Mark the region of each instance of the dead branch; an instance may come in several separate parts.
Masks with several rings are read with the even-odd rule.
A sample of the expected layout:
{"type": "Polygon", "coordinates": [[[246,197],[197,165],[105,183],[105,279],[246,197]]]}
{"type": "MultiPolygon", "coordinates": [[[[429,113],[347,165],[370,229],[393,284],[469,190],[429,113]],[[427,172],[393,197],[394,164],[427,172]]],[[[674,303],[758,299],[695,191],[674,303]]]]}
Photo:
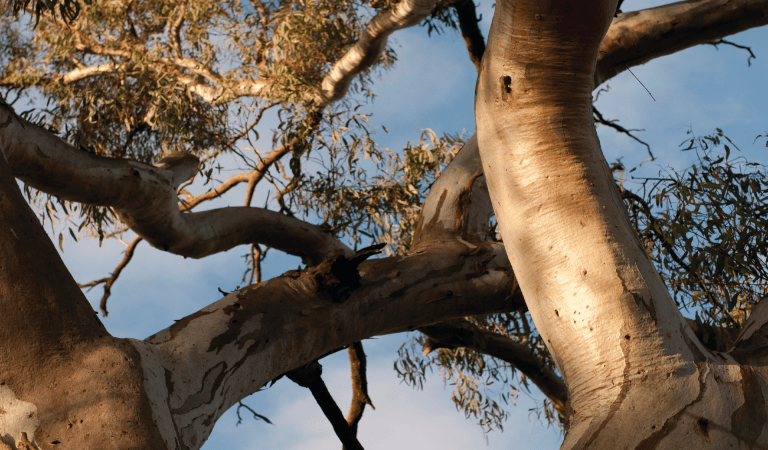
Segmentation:
{"type": "Polygon", "coordinates": [[[649,155],[649,159],[643,162],[656,160],[652,152],[649,144],[641,140],[631,133],[634,131],[643,131],[635,129],[630,130],[625,128],[617,124],[617,120],[611,120],[605,119],[599,110],[593,105],[593,115],[595,122],[607,126],[616,130],[616,131],[624,134],[646,147],[649,155]]]}
{"type": "Polygon", "coordinates": [[[286,374],[287,377],[299,385],[309,389],[324,414],[331,424],[337,436],[342,443],[345,449],[354,450],[363,450],[363,449],[351,427],[344,418],[342,413],[335,401],[329,392],[321,376],[322,372],[322,367],[316,360],[314,362],[296,369],[286,374]]]}
{"type": "MultiPolygon", "coordinates": [[[[361,420],[366,405],[370,405],[374,410],[375,408],[367,392],[366,356],[361,342],[357,342],[347,347],[350,362],[351,382],[353,394],[349,411],[346,420],[349,425],[352,434],[356,435],[359,421],[361,420]]],[[[342,450],[350,450],[345,445],[342,450]]]]}
{"type": "Polygon", "coordinates": [[[747,60],[748,66],[751,66],[751,60],[756,58],[756,57],[751,48],[752,47],[740,45],[730,41],[723,39],[718,39],[718,40],[706,43],[706,44],[713,45],[717,50],[719,45],[729,45],[741,49],[745,50],[750,54],[747,60]]]}

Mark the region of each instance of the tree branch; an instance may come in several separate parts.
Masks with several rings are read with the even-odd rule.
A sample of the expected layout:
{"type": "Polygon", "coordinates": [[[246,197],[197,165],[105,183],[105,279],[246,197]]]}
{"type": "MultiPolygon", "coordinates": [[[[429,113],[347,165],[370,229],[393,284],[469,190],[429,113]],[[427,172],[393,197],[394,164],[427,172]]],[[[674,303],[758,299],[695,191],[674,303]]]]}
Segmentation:
{"type": "MultiPolygon", "coordinates": [[[[567,417],[567,411],[566,404],[568,396],[567,387],[563,381],[553,370],[548,367],[543,359],[533,353],[530,347],[515,341],[510,338],[478,327],[464,320],[454,320],[419,328],[419,331],[440,344],[456,347],[465,347],[497,358],[509,363],[531,380],[549,399],[562,417],[567,417]]],[[[427,354],[436,347],[425,346],[423,353],[427,354]]]]}
{"type": "Polygon", "coordinates": [[[435,8],[437,0],[401,0],[393,10],[381,10],[370,22],[356,43],[332,68],[324,78],[321,85],[321,92],[316,102],[318,104],[326,105],[341,99],[347,91],[354,77],[375,63],[384,49],[389,35],[398,30],[416,25],[426,18],[435,8]]]}
{"type": "Polygon", "coordinates": [[[471,241],[483,241],[488,240],[489,221],[493,211],[483,173],[478,149],[476,136],[473,136],[462,148],[432,185],[422,207],[413,238],[412,251],[418,251],[419,247],[430,242],[462,236],[471,241]]]}
{"type": "Polygon", "coordinates": [[[613,21],[601,45],[597,66],[594,77],[594,87],[598,86],[619,73],[632,67],[662,56],[668,55],[696,45],[709,43],[744,30],[768,24],[768,0],[706,0],[694,2],[680,2],[630,13],[619,14],[613,21]]]}
{"type": "Polygon", "coordinates": [[[452,318],[514,310],[521,306],[509,295],[516,285],[501,245],[488,243],[476,246],[456,241],[432,247],[416,255],[367,260],[356,269],[359,257],[330,259],[317,267],[296,271],[232,293],[221,300],[181,320],[137,345],[147,363],[146,372],[156,374],[152,385],[165,386],[165,393],[158,394],[180,433],[179,439],[187,444],[207,436],[219,416],[231,406],[279,376],[329,353],[371,336],[409,330],[452,318]],[[485,273],[476,274],[477,263],[489,259],[485,273]]]}
{"type": "Polygon", "coordinates": [[[345,419],[340,409],[328,390],[321,376],[322,372],[322,366],[316,361],[288,372],[286,376],[297,384],[301,386],[309,389],[324,414],[331,424],[337,436],[342,443],[345,449],[356,450],[363,450],[362,446],[357,439],[355,433],[345,419]]]}
{"type": "MultiPolygon", "coordinates": [[[[150,406],[144,391],[144,379],[136,349],[124,341],[110,336],[66,268],[54,246],[24,198],[4,155],[0,153],[0,274],[0,352],[4,361],[0,368],[1,389],[5,398],[10,394],[34,405],[41,414],[36,415],[34,432],[38,436],[66,436],[66,446],[72,448],[138,448],[153,450],[164,448],[152,419],[150,406]],[[63,411],[85,419],[85,423],[80,422],[76,433],[67,434],[67,420],[60,415],[46,412],[63,411]]],[[[7,140],[0,138],[0,152],[7,152],[7,140]]],[[[7,117],[1,117],[0,127],[9,127],[7,117]]],[[[26,442],[21,436],[15,435],[16,442],[26,442]]],[[[5,116],[8,109],[1,108],[0,115],[5,116]]]]}
{"type": "Polygon", "coordinates": [[[649,144],[641,140],[631,133],[633,131],[644,131],[642,130],[629,130],[617,124],[615,120],[606,120],[597,108],[593,104],[593,115],[596,122],[614,129],[618,132],[626,135],[646,147],[650,158],[645,161],[652,161],[656,159],[652,152],[649,144]]]}
{"type": "Polygon", "coordinates": [[[718,45],[728,45],[737,48],[745,50],[750,54],[747,60],[748,66],[751,66],[751,60],[756,59],[756,55],[752,51],[751,47],[747,46],[740,45],[730,41],[723,39],[719,39],[712,42],[708,42],[707,44],[711,45],[718,49],[718,45]]]}
{"type": "Polygon", "coordinates": [[[104,293],[100,301],[100,311],[104,317],[108,316],[107,305],[107,301],[111,294],[111,287],[118,278],[123,270],[131,261],[135,251],[136,246],[142,241],[142,237],[136,237],[126,248],[123,258],[109,277],[104,278],[85,284],[78,284],[79,288],[93,287],[104,282],[104,293]]]}
{"type": "Polygon", "coordinates": [[[458,15],[461,34],[464,39],[470,59],[475,66],[477,71],[480,72],[482,59],[485,49],[485,42],[481,32],[478,26],[478,21],[474,0],[466,0],[454,5],[458,15]]]}
{"type": "Polygon", "coordinates": [[[768,356],[768,301],[763,297],[755,306],[741,331],[737,337],[733,346],[728,352],[741,364],[753,364],[765,367],[768,356]]]}
{"type": "MultiPolygon", "coordinates": [[[[356,435],[359,421],[361,420],[366,404],[375,409],[371,400],[368,394],[367,386],[366,357],[363,347],[362,342],[357,342],[347,347],[350,363],[351,383],[353,394],[349,411],[346,420],[353,435],[356,435]]],[[[342,450],[351,450],[345,446],[342,450]]]]}
{"type": "Polygon", "coordinates": [[[187,257],[199,258],[245,244],[259,243],[302,257],[309,263],[317,262],[330,255],[351,254],[351,250],[320,227],[269,210],[249,207],[231,207],[193,213],[182,213],[179,209],[176,188],[190,172],[190,155],[179,157],[166,170],[133,161],[104,158],[76,149],[51,133],[16,116],[10,106],[3,103],[0,107],[0,145],[17,178],[38,189],[69,200],[89,204],[111,206],[130,228],[154,247],[187,257]]]}

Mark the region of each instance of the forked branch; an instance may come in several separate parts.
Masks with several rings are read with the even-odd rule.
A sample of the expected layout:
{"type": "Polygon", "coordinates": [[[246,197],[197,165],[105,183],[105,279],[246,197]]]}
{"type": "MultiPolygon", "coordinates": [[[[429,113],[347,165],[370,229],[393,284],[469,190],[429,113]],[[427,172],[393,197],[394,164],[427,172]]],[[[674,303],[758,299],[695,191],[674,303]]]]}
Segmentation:
{"type": "Polygon", "coordinates": [[[162,250],[188,257],[199,258],[245,244],[260,243],[301,257],[310,263],[316,263],[330,255],[351,254],[351,250],[320,227],[273,211],[254,207],[221,208],[203,212],[181,213],[175,188],[195,172],[196,164],[192,155],[177,155],[170,161],[161,162],[164,168],[155,167],[133,161],[104,158],[76,149],[50,132],[16,116],[11,107],[3,102],[0,106],[0,121],[4,126],[0,131],[0,145],[16,177],[40,190],[68,200],[95,205],[111,206],[131,229],[153,246],[162,250]]]}
{"type": "Polygon", "coordinates": [[[99,284],[104,284],[103,288],[104,292],[100,302],[100,311],[104,317],[108,316],[107,305],[107,301],[111,294],[111,288],[120,275],[123,270],[131,261],[137,245],[142,241],[142,237],[135,237],[125,250],[123,258],[110,276],[84,284],[77,284],[81,288],[91,288],[99,284]]]}

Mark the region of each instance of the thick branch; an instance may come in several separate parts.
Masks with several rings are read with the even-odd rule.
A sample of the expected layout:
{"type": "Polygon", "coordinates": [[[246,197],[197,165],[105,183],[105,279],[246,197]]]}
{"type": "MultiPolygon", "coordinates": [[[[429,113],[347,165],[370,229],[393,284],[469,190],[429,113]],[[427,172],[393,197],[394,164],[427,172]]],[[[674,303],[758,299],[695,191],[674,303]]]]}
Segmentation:
{"type": "Polygon", "coordinates": [[[465,42],[470,59],[479,73],[481,69],[481,63],[485,48],[485,42],[478,25],[478,20],[474,0],[466,0],[459,3],[454,6],[458,15],[461,34],[465,42]]]}
{"type": "MultiPolygon", "coordinates": [[[[61,448],[92,448],[160,450],[163,446],[152,420],[150,407],[143,391],[143,379],[135,348],[110,336],[69,273],[49,238],[26,202],[2,153],[7,151],[6,141],[0,140],[0,356],[0,394],[7,410],[7,400],[17,398],[34,408],[20,422],[28,423],[21,428],[14,425],[14,411],[3,410],[3,440],[11,439],[22,446],[28,444],[22,432],[39,444],[48,437],[46,444],[56,438],[65,443],[61,448]],[[72,427],[73,417],[80,419],[74,431],[66,428],[72,427]]],[[[0,119],[0,127],[9,123],[0,119]]]]}
{"type": "Polygon", "coordinates": [[[754,308],[737,338],[730,352],[735,359],[743,364],[753,364],[765,366],[768,359],[768,301],[763,297],[754,308]]]}
{"type": "Polygon", "coordinates": [[[384,49],[389,35],[398,30],[416,25],[426,18],[436,6],[436,0],[401,0],[393,10],[382,10],[372,19],[355,45],[338,61],[324,78],[321,85],[322,91],[318,100],[318,104],[329,104],[342,98],[347,91],[354,77],[375,63],[384,49]]]}
{"type": "Polygon", "coordinates": [[[185,444],[206,437],[219,415],[243,398],[278,376],[327,354],[371,336],[410,330],[448,319],[515,309],[520,306],[508,295],[517,287],[500,244],[486,244],[476,247],[455,241],[411,256],[400,256],[366,261],[360,265],[359,280],[354,262],[341,258],[327,261],[317,267],[285,275],[231,294],[148,339],[144,350],[148,360],[152,359],[152,348],[157,348],[160,367],[146,369],[159,374],[167,374],[167,380],[158,374],[159,382],[168,387],[162,399],[170,399],[169,410],[185,444]],[[477,273],[476,266],[486,260],[484,273],[477,273]]]}
{"type": "Polygon", "coordinates": [[[77,149],[47,131],[16,116],[10,107],[4,104],[0,108],[0,144],[17,178],[42,191],[73,201],[89,204],[112,206],[127,225],[153,246],[169,252],[189,257],[199,258],[245,244],[260,243],[301,257],[310,262],[316,262],[329,255],[350,254],[350,250],[330,234],[318,227],[273,211],[258,208],[230,207],[195,213],[181,213],[175,188],[190,172],[187,162],[193,156],[179,157],[166,170],[133,161],[103,158],[77,149]]]}
{"type": "Polygon", "coordinates": [[[458,236],[474,241],[484,241],[488,239],[489,220],[493,213],[479,155],[476,136],[473,136],[462,148],[456,156],[432,185],[423,205],[413,240],[413,251],[418,251],[421,245],[445,239],[453,239],[458,236]]]}
{"type": "Polygon", "coordinates": [[[614,20],[601,46],[594,78],[594,87],[598,86],[624,70],[662,56],[668,55],[699,44],[705,44],[748,29],[768,24],[768,0],[707,0],[692,2],[680,2],[635,12],[620,14],[614,20]]]}
{"type": "Polygon", "coordinates": [[[563,417],[567,417],[566,406],[568,394],[566,385],[560,377],[551,369],[547,366],[543,359],[533,353],[530,347],[515,341],[510,338],[480,328],[464,320],[454,320],[419,328],[419,331],[441,344],[456,347],[465,347],[498,358],[511,364],[533,382],[549,399],[557,410],[563,417]]]}

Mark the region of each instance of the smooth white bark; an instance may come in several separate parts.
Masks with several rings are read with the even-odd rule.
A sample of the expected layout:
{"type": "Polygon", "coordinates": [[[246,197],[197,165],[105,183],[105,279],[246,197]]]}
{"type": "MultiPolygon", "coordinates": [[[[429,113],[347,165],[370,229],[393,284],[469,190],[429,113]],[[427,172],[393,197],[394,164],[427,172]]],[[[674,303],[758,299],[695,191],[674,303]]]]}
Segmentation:
{"type": "Polygon", "coordinates": [[[476,94],[476,115],[480,153],[493,205],[510,260],[532,317],[568,385],[571,414],[563,449],[741,448],[766,445],[765,401],[750,399],[767,386],[761,372],[724,354],[713,354],[703,347],[684,321],[626,217],[626,211],[600,149],[591,114],[591,91],[599,46],[615,9],[615,2],[596,2],[520,0],[498,2],[476,94]],[[747,433],[743,425],[747,416],[756,417],[747,433]]]}

